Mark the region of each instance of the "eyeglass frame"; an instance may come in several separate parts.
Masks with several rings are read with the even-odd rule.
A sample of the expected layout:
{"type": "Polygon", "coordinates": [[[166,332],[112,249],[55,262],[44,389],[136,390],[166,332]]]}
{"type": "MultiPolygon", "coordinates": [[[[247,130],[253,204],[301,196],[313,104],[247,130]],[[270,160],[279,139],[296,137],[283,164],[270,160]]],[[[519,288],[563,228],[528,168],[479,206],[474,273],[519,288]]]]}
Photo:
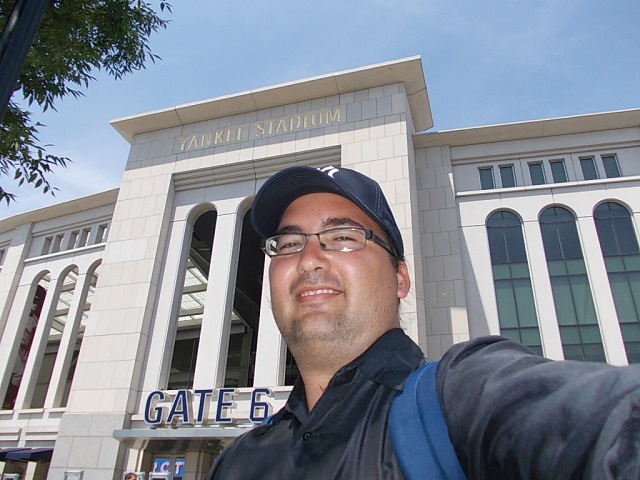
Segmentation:
{"type": "Polygon", "coordinates": [[[261,244],[261,249],[265,254],[271,258],[283,257],[302,252],[307,245],[309,237],[314,236],[318,237],[318,243],[322,251],[341,252],[345,253],[362,250],[366,247],[368,239],[377,244],[387,251],[394,258],[399,258],[399,256],[393,247],[389,244],[372,230],[358,227],[337,227],[324,230],[314,233],[292,232],[278,234],[262,239],[261,244]],[[338,230],[359,231],[365,233],[364,243],[362,248],[345,250],[339,250],[327,248],[320,239],[320,235],[338,230]],[[271,255],[267,250],[267,243],[275,238],[284,236],[286,235],[300,235],[304,237],[304,241],[301,245],[300,249],[292,252],[271,255]]]}

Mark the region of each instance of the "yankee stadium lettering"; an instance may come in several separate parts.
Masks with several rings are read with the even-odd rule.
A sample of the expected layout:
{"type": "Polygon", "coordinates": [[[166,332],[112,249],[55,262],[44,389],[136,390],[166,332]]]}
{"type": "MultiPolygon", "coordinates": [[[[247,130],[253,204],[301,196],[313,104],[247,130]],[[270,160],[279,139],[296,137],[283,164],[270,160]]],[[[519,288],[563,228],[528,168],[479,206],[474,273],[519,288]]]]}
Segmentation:
{"type": "Polygon", "coordinates": [[[342,106],[334,106],[317,110],[267,119],[263,119],[248,123],[224,127],[218,129],[195,133],[179,137],[179,149],[181,152],[255,140],[303,130],[309,130],[324,126],[343,123],[342,106]]]}

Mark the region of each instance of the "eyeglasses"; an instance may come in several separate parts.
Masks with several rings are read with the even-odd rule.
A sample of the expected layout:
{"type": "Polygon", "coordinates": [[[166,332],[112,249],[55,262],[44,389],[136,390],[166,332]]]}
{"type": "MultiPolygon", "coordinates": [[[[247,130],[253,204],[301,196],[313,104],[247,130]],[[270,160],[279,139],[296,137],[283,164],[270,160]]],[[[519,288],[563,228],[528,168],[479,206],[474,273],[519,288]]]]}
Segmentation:
{"type": "Polygon", "coordinates": [[[287,233],[273,236],[268,238],[263,241],[262,249],[269,257],[273,257],[293,254],[301,252],[305,247],[310,236],[318,236],[320,248],[325,251],[330,251],[347,252],[361,250],[366,246],[367,240],[371,240],[379,245],[390,253],[394,258],[398,256],[394,249],[387,244],[384,240],[375,234],[372,230],[359,228],[335,228],[308,234],[302,233],[287,233]]]}

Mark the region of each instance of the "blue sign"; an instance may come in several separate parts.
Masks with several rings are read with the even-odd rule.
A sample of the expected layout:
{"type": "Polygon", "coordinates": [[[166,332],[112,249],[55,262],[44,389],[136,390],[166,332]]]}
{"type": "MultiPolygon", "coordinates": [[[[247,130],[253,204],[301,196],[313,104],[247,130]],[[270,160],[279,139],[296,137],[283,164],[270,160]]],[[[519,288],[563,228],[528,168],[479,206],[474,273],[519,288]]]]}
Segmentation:
{"type": "MultiPolygon", "coordinates": [[[[155,457],[153,464],[153,469],[152,473],[160,473],[165,474],[170,472],[171,466],[171,459],[168,457],[155,457]]],[[[185,461],[184,457],[176,458],[173,471],[173,478],[182,478],[183,476],[185,461]]]]}
{"type": "MultiPolygon", "coordinates": [[[[189,390],[183,389],[170,393],[159,390],[151,392],[148,396],[145,404],[144,417],[145,423],[152,427],[185,425],[204,424],[208,421],[211,403],[215,401],[215,416],[212,423],[224,424],[233,422],[232,411],[235,404],[232,400],[233,396],[236,392],[236,388],[220,388],[215,390],[211,389],[189,390]]],[[[260,423],[270,415],[271,406],[268,402],[260,401],[261,396],[272,396],[273,392],[270,388],[254,388],[251,393],[251,401],[249,413],[249,420],[254,423],[260,423]]]]}

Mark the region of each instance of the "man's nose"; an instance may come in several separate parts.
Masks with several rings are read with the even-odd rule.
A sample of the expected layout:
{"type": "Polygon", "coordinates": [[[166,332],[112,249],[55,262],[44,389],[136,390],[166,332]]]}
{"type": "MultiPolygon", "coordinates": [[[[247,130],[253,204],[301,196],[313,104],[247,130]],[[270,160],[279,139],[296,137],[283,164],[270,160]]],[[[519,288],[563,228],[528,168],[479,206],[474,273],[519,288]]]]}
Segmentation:
{"type": "Polygon", "coordinates": [[[305,247],[299,254],[299,260],[298,264],[301,271],[312,271],[321,268],[328,268],[330,264],[326,251],[322,249],[318,235],[312,235],[308,237],[305,247]]]}

